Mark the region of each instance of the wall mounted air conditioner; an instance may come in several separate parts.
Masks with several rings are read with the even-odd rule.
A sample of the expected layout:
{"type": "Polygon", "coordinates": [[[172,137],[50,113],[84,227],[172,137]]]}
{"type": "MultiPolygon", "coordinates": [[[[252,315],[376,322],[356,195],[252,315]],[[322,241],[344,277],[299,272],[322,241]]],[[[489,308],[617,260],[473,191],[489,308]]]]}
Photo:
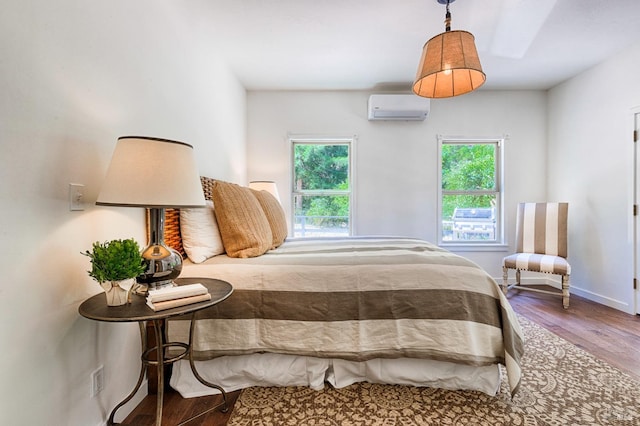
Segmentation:
{"type": "Polygon", "coordinates": [[[374,94],[369,96],[368,105],[368,120],[401,120],[410,121],[408,120],[422,121],[426,119],[428,115],[430,106],[430,99],[417,96],[413,94],[374,94]]]}

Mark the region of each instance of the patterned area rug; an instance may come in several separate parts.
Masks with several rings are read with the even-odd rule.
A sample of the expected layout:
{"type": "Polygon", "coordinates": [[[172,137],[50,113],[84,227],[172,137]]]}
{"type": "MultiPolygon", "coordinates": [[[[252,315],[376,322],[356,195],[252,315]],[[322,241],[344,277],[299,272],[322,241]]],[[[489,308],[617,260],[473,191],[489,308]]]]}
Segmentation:
{"type": "Polygon", "coordinates": [[[479,392],[460,391],[362,383],[336,390],[327,385],[322,392],[298,387],[268,388],[250,388],[243,391],[235,404],[228,426],[264,426],[268,425],[313,426],[398,426],[421,425],[522,425],[526,426],[567,425],[640,425],[640,382],[524,318],[520,318],[526,341],[522,383],[518,395],[512,400],[509,395],[504,372],[501,390],[497,396],[491,397],[479,392]]]}

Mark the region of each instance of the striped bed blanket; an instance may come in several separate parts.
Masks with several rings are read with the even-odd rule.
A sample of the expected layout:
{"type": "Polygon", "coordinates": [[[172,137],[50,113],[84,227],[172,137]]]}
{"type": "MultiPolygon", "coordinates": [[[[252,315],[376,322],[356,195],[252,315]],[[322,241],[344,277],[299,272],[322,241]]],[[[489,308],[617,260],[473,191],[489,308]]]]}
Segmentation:
{"type": "MultiPolygon", "coordinates": [[[[198,313],[193,350],[196,359],[267,352],[362,361],[377,358],[418,358],[446,361],[477,366],[505,364],[512,395],[517,392],[521,377],[520,360],[523,353],[523,336],[516,316],[497,283],[475,263],[425,241],[410,238],[350,237],[327,239],[290,239],[278,248],[256,258],[238,259],[216,256],[199,265],[186,262],[181,277],[206,277],[226,280],[234,286],[234,292],[226,301],[198,313]]],[[[169,339],[187,340],[188,326],[185,321],[171,321],[169,327],[169,339]]]]}

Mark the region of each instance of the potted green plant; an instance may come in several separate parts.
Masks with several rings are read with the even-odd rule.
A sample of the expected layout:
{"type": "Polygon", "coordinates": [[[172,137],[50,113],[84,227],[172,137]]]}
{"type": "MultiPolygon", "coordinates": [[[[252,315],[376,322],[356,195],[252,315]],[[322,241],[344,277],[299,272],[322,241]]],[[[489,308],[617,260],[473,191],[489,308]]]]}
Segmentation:
{"type": "Polygon", "coordinates": [[[92,267],[87,273],[98,282],[105,291],[108,306],[118,306],[127,303],[130,291],[136,281],[136,277],[145,272],[144,258],[141,256],[139,244],[134,239],[114,240],[102,243],[98,242],[93,243],[92,250],[82,253],[90,258],[92,267]]]}

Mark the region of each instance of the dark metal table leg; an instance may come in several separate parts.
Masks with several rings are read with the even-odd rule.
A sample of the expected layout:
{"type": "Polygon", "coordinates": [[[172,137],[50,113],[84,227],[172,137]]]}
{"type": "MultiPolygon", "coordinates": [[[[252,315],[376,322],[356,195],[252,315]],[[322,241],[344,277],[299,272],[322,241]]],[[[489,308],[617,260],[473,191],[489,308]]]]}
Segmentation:
{"type": "MultiPolygon", "coordinates": [[[[114,419],[116,411],[132,399],[140,388],[145,376],[147,366],[141,356],[141,365],[139,377],[137,383],[134,388],[128,396],[117,405],[115,407],[110,414],[107,424],[110,426],[118,424],[114,423],[114,419]]],[[[145,354],[147,343],[146,330],[143,320],[137,324],[139,324],[141,340],[142,353],[145,354]]]]}
{"type": "Polygon", "coordinates": [[[153,322],[156,340],[157,356],[157,392],[156,415],[156,426],[161,426],[162,422],[162,417],[164,393],[164,370],[165,364],[164,359],[164,351],[165,347],[164,342],[165,341],[162,329],[163,320],[153,320],[153,322]]]}
{"type": "Polygon", "coordinates": [[[195,366],[193,351],[193,337],[194,333],[196,312],[191,315],[189,335],[189,361],[191,370],[197,380],[205,386],[216,389],[221,392],[223,402],[207,409],[200,413],[178,424],[178,426],[182,426],[203,415],[215,410],[220,409],[221,412],[227,412],[228,410],[227,396],[225,390],[221,387],[206,380],[199,374],[195,366]]]}

